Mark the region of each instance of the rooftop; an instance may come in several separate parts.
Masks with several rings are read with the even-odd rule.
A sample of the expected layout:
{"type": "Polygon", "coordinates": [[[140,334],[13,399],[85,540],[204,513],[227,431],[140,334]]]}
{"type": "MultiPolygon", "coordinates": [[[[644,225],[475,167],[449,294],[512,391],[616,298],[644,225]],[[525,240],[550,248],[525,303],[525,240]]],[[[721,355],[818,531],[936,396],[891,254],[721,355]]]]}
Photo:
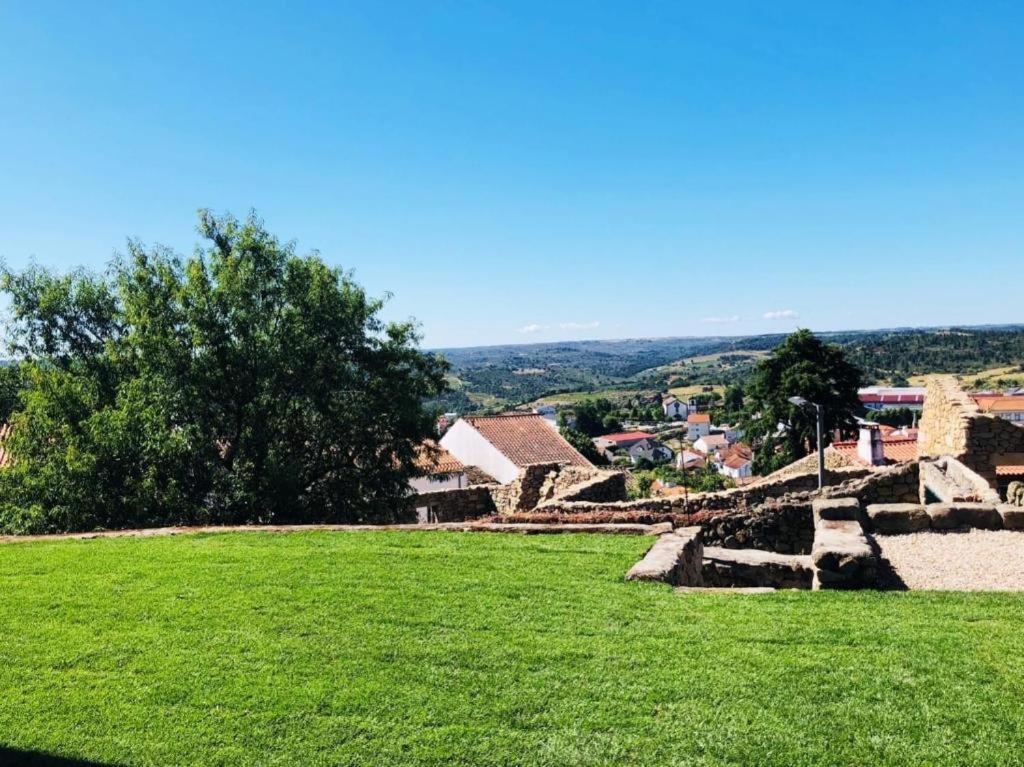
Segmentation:
{"type": "Polygon", "coordinates": [[[1024,410],[1024,396],[975,396],[973,398],[979,409],[984,413],[1019,412],[1024,410]]]}
{"type": "Polygon", "coordinates": [[[687,423],[696,424],[701,424],[703,423],[710,424],[710,415],[706,413],[699,413],[695,414],[691,414],[687,416],[687,423]]]}
{"type": "MultiPolygon", "coordinates": [[[[918,456],[918,442],[916,438],[883,438],[883,455],[888,463],[902,463],[916,460],[918,456]]],[[[851,440],[842,442],[832,442],[831,447],[837,452],[859,463],[865,463],[858,457],[857,446],[857,441],[851,440]]]]}
{"type": "Polygon", "coordinates": [[[647,439],[654,439],[655,435],[645,432],[637,431],[631,432],[622,432],[599,436],[597,439],[604,440],[618,444],[635,442],[647,439]]]}
{"type": "Polygon", "coordinates": [[[426,475],[450,474],[463,471],[465,467],[456,457],[432,440],[421,445],[414,460],[415,466],[426,475]]]}
{"type": "Polygon", "coordinates": [[[591,463],[550,426],[541,416],[534,414],[507,414],[494,416],[469,416],[463,419],[514,464],[521,467],[539,463],[562,463],[591,468],[591,463]]]}

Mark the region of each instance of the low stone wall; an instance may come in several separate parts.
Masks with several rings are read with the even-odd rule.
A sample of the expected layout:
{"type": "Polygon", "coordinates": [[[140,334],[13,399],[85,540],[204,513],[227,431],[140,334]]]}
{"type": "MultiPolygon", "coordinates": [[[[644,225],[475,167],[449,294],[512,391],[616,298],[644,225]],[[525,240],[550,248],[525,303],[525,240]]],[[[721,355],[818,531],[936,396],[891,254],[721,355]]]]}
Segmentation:
{"type": "Polygon", "coordinates": [[[823,498],[836,498],[849,497],[856,498],[863,504],[917,502],[920,497],[920,471],[918,462],[909,462],[875,470],[862,477],[844,482],[834,487],[828,487],[822,495],[823,498]]]}
{"type": "Polygon", "coordinates": [[[810,552],[814,534],[811,511],[811,503],[807,501],[792,501],[780,499],[768,502],[757,509],[710,514],[701,524],[704,530],[704,540],[706,545],[732,549],[748,548],[787,554],[805,554],[810,552]]]}
{"type": "Polygon", "coordinates": [[[788,555],[750,549],[731,550],[705,546],[702,573],[704,587],[748,588],[810,589],[813,582],[813,569],[809,557],[800,555],[788,555]]]}
{"type": "MultiPolygon", "coordinates": [[[[472,486],[465,488],[454,488],[419,494],[410,498],[410,509],[426,507],[430,510],[432,522],[459,522],[487,517],[496,513],[496,508],[491,494],[492,486],[472,486]]],[[[411,511],[412,519],[415,520],[415,512],[411,511]]]]}
{"type": "MultiPolygon", "coordinates": [[[[556,495],[554,499],[542,501],[537,508],[541,510],[554,503],[576,501],[584,501],[598,503],[607,503],[624,501],[626,497],[626,474],[619,472],[603,472],[576,483],[566,484],[556,481],[556,495]]],[[[558,474],[558,480],[562,480],[563,474],[558,474]]]]}
{"type": "Polygon", "coordinates": [[[681,528],[660,537],[642,559],[629,570],[625,580],[656,581],[678,586],[703,586],[702,576],[703,546],[700,527],[681,528]]]}
{"type": "Polygon", "coordinates": [[[572,501],[612,502],[625,500],[626,494],[625,483],[627,477],[622,473],[551,463],[532,464],[522,469],[517,479],[505,485],[490,485],[490,491],[498,514],[508,514],[530,511],[540,506],[546,506],[559,500],[572,501]]]}

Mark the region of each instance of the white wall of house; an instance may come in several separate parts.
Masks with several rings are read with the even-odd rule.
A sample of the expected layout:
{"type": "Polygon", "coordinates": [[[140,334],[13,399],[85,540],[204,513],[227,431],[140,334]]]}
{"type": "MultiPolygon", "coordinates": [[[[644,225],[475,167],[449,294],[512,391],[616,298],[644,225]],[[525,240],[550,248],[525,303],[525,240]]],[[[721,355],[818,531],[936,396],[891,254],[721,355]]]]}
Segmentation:
{"type": "Polygon", "coordinates": [[[744,478],[752,476],[752,464],[748,462],[737,468],[732,468],[724,464],[719,467],[719,472],[734,479],[744,478]]]}
{"type": "Polygon", "coordinates": [[[687,439],[692,442],[696,441],[699,437],[706,436],[710,431],[710,425],[707,423],[700,423],[696,424],[687,424],[687,439]]]}
{"type": "Polygon", "coordinates": [[[465,474],[461,472],[452,473],[452,474],[417,477],[410,480],[410,486],[417,494],[433,492],[441,490],[462,488],[467,486],[468,482],[465,474]]]}
{"type": "Polygon", "coordinates": [[[676,418],[685,419],[689,412],[689,409],[686,404],[678,400],[674,400],[674,401],[663,403],[663,410],[666,417],[671,418],[676,418]]]}
{"type": "Polygon", "coordinates": [[[465,420],[460,418],[445,434],[439,443],[464,465],[479,467],[503,484],[513,481],[519,474],[519,468],[488,441],[465,420]]]}

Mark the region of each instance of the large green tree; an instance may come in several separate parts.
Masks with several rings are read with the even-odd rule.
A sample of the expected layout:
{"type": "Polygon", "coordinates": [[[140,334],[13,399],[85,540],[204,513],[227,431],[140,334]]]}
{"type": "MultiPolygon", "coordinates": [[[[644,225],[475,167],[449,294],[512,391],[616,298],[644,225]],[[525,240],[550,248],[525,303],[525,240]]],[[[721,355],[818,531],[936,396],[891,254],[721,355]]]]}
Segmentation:
{"type": "Polygon", "coordinates": [[[110,528],[159,524],[392,520],[403,516],[416,446],[432,433],[432,419],[420,403],[444,390],[445,362],[419,350],[416,328],[412,323],[385,323],[380,317],[381,301],[369,298],[348,274],[326,265],[317,255],[299,256],[292,244],[281,244],[253,214],[243,221],[200,212],[199,231],[206,243],[188,258],[133,242],[102,276],[79,272],[61,276],[37,267],[3,274],[1,286],[10,297],[12,319],[6,332],[24,387],[11,416],[13,465],[0,474],[0,529],[20,532],[110,528]]]}
{"type": "Polygon", "coordinates": [[[788,398],[799,397],[824,406],[825,443],[830,442],[832,430],[854,427],[860,406],[857,391],[862,377],[859,369],[846,360],[841,347],[823,342],[807,329],[801,329],[787,337],[769,356],[758,362],[750,384],[745,391],[745,401],[750,415],[745,423],[746,438],[755,449],[754,471],[760,474],[767,474],[803,456],[816,449],[816,414],[814,407],[802,407],[791,403],[788,398]]]}

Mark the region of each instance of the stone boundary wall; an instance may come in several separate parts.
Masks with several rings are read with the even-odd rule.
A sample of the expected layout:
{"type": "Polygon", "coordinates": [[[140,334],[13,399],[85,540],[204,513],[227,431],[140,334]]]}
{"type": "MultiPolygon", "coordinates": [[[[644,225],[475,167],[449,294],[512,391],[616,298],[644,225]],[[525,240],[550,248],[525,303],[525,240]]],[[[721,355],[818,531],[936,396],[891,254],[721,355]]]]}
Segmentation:
{"type": "Polygon", "coordinates": [[[560,484],[558,480],[563,479],[560,473],[555,483],[556,495],[554,499],[542,501],[537,508],[541,510],[551,503],[574,501],[586,501],[603,503],[621,501],[626,500],[626,475],[619,472],[603,472],[597,475],[573,484],[560,484]]]}
{"type": "Polygon", "coordinates": [[[920,468],[918,462],[911,462],[882,468],[860,478],[847,481],[833,487],[827,487],[822,495],[823,498],[856,497],[862,504],[881,503],[912,503],[920,500],[920,468]]]}
{"type": "Polygon", "coordinates": [[[464,488],[453,488],[410,496],[410,505],[412,509],[425,506],[430,508],[436,522],[459,522],[491,516],[496,513],[496,508],[491,492],[493,487],[484,485],[464,488]]]}
{"type": "Polygon", "coordinates": [[[981,413],[969,395],[962,389],[953,376],[929,376],[924,408],[920,422],[919,443],[919,456],[926,457],[952,456],[982,477],[993,489],[998,487],[993,458],[1001,454],[1024,452],[1024,428],[997,417],[981,413]]]}
{"type": "Polygon", "coordinates": [[[704,531],[705,545],[729,549],[748,548],[785,554],[809,554],[813,543],[814,531],[810,501],[789,501],[780,499],[767,502],[756,510],[736,512],[721,512],[710,515],[701,525],[704,531]]]}
{"type": "Polygon", "coordinates": [[[626,498],[625,475],[618,472],[606,472],[552,463],[530,465],[524,468],[517,479],[505,485],[477,485],[464,488],[454,488],[419,494],[409,498],[410,508],[430,507],[437,522],[459,522],[494,515],[507,515],[533,511],[539,506],[554,502],[561,498],[567,501],[611,502],[622,501],[626,498]]]}

